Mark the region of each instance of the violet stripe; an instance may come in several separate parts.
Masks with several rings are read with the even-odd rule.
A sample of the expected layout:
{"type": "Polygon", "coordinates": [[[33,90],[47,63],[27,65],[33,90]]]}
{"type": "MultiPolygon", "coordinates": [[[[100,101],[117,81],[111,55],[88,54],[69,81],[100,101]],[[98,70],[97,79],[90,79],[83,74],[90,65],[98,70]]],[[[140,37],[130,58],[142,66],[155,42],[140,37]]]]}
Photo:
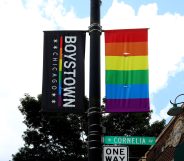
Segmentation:
{"type": "Polygon", "coordinates": [[[106,112],[110,112],[108,113],[115,112],[148,112],[150,111],[149,106],[150,108],[149,103],[149,98],[145,98],[147,99],[106,99],[106,112]]]}
{"type": "Polygon", "coordinates": [[[63,104],[62,101],[62,96],[58,96],[58,107],[60,107],[61,108],[63,104]]]}

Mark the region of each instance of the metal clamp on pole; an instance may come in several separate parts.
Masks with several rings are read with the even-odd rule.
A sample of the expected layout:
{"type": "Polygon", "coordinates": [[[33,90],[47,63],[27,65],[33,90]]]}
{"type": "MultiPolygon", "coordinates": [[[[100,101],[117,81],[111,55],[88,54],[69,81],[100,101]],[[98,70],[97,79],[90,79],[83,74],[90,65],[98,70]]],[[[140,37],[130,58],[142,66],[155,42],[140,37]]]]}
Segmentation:
{"type": "MultiPolygon", "coordinates": [[[[92,107],[88,109],[88,117],[91,115],[97,114],[101,114],[100,109],[95,107],[92,107]]],[[[97,124],[96,123],[96,125],[97,125],[97,124]]],[[[90,124],[90,126],[91,126],[91,125],[90,124]]]]}
{"type": "Polygon", "coordinates": [[[90,107],[88,110],[88,112],[96,110],[94,111],[100,111],[102,110],[98,107],[90,107]]]}
{"type": "Polygon", "coordinates": [[[101,35],[102,31],[102,26],[97,23],[94,23],[90,25],[89,28],[89,34],[94,31],[96,31],[100,32],[101,35]]]}
{"type": "Polygon", "coordinates": [[[88,149],[89,151],[92,150],[95,152],[96,150],[100,152],[102,150],[100,144],[101,146],[101,134],[102,128],[100,123],[101,115],[100,108],[96,107],[90,107],[88,110],[88,118],[89,122],[88,129],[88,145],[89,149],[88,149]]]}
{"type": "Polygon", "coordinates": [[[101,139],[102,128],[101,123],[101,111],[100,107],[92,106],[88,108],[88,140],[87,144],[88,142],[89,161],[95,160],[96,161],[100,161],[101,159],[102,144],[101,139]]]}

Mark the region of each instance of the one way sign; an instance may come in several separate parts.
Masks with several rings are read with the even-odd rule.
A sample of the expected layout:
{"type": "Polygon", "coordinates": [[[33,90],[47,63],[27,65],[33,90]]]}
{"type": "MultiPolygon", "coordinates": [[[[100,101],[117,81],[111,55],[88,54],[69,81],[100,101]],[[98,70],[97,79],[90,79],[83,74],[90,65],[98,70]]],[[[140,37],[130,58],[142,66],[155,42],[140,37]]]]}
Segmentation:
{"type": "Polygon", "coordinates": [[[123,146],[103,146],[103,161],[126,161],[130,160],[127,158],[129,158],[128,153],[129,155],[128,148],[129,147],[123,146]]]}

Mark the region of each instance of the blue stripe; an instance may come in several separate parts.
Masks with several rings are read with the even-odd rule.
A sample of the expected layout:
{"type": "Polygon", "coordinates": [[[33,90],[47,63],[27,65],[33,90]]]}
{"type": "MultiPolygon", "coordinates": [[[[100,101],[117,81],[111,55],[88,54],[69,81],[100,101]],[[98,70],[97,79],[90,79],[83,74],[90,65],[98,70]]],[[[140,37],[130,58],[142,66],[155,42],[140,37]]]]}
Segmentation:
{"type": "Polygon", "coordinates": [[[106,98],[109,99],[127,99],[144,98],[149,98],[149,93],[148,84],[127,84],[129,85],[121,84],[115,84],[117,85],[111,84],[106,84],[106,98]]]}
{"type": "Polygon", "coordinates": [[[62,86],[59,82],[58,91],[58,95],[61,96],[62,94],[62,86]]]}

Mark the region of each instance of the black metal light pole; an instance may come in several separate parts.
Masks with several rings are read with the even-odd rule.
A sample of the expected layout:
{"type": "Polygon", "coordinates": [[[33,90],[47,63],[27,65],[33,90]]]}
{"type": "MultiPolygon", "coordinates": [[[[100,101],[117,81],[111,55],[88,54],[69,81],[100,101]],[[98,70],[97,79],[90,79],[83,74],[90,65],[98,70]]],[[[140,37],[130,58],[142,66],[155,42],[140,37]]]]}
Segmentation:
{"type": "Polygon", "coordinates": [[[90,9],[90,24],[89,28],[90,40],[90,76],[89,99],[88,120],[88,161],[101,161],[102,159],[102,154],[101,133],[102,133],[101,126],[101,111],[100,106],[101,106],[100,102],[101,98],[100,77],[100,39],[102,28],[101,30],[100,21],[100,10],[101,0],[91,0],[90,9]]]}

